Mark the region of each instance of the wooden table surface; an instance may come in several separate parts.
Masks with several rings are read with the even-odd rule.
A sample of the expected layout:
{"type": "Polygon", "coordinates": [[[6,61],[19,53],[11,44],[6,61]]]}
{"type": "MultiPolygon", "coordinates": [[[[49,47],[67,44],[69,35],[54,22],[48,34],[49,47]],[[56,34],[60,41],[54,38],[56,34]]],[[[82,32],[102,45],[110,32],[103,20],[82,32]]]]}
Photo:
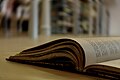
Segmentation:
{"type": "Polygon", "coordinates": [[[98,78],[85,75],[74,73],[63,71],[55,70],[41,67],[35,66],[24,64],[17,63],[13,62],[6,61],[5,59],[10,56],[18,53],[24,49],[25,49],[39,45],[44,43],[55,39],[59,37],[40,37],[39,39],[35,40],[32,39],[28,37],[15,37],[13,38],[0,38],[0,80],[104,80],[99,78],[98,78]]]}

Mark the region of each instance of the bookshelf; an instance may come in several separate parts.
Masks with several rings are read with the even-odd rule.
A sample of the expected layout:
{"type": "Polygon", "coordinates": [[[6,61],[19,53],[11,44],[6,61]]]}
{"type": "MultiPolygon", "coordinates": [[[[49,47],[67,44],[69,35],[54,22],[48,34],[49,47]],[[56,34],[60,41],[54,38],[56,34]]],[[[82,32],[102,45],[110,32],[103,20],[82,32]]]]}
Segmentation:
{"type": "MultiPolygon", "coordinates": [[[[49,20],[50,23],[45,23],[50,25],[48,29],[46,28],[48,30],[49,34],[65,34],[69,33],[72,34],[76,34],[80,35],[78,34],[95,35],[107,35],[108,31],[106,32],[107,29],[108,27],[109,16],[107,14],[109,13],[105,5],[102,1],[103,0],[50,0],[49,2],[50,6],[45,9],[49,8],[50,11],[48,15],[49,15],[49,18],[46,20],[50,19],[49,20]],[[105,28],[106,30],[104,30],[105,28]]],[[[48,13],[47,10],[46,12],[48,13]]]]}
{"type": "Polygon", "coordinates": [[[31,1],[30,8],[31,6],[30,16],[29,20],[28,33],[29,35],[33,36],[33,35],[37,37],[40,33],[40,35],[43,34],[49,36],[53,34],[67,34],[84,35],[82,34],[89,35],[108,35],[109,31],[108,32],[109,24],[109,12],[104,2],[104,0],[34,0],[36,1],[31,1]],[[38,7],[39,5],[40,3],[40,7],[38,7]]]}
{"type": "Polygon", "coordinates": [[[67,34],[84,35],[88,35],[107,36],[109,32],[108,30],[109,26],[109,13],[108,9],[105,4],[104,1],[105,0],[40,0],[41,4],[40,12],[41,14],[39,21],[40,19],[40,27],[36,28],[39,30],[41,36],[41,34],[43,34],[49,36],[53,34],[67,34]]]}
{"type": "Polygon", "coordinates": [[[52,33],[57,34],[58,33],[62,33],[60,34],[65,33],[72,32],[73,24],[73,2],[72,1],[74,0],[51,0],[51,21],[52,33]]]}

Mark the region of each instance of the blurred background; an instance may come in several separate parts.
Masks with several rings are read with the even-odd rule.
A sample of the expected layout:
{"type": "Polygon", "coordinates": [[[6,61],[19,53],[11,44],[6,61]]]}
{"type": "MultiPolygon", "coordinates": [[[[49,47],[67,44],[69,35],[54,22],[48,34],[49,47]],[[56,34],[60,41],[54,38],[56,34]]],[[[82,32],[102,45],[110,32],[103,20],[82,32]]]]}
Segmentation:
{"type": "Polygon", "coordinates": [[[82,36],[119,36],[120,34],[120,30],[119,32],[120,26],[120,0],[0,0],[0,37],[3,38],[24,36],[33,38],[35,39],[42,35],[46,36],[59,35],[68,35],[77,36],[75,35],[82,36]]]}

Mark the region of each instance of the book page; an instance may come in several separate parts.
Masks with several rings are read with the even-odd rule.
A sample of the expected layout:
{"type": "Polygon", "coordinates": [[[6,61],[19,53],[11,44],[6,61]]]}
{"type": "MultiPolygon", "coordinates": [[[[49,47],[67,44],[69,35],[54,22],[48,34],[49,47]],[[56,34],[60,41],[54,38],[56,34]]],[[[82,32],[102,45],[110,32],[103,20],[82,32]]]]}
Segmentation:
{"type": "Polygon", "coordinates": [[[113,60],[100,63],[96,63],[99,64],[108,66],[117,67],[115,68],[120,68],[120,59],[116,59],[118,60],[113,60]]]}
{"type": "Polygon", "coordinates": [[[74,39],[80,44],[84,50],[86,59],[86,63],[85,63],[86,65],[84,66],[86,66],[96,63],[110,60],[119,59],[120,57],[120,38],[114,37],[106,37],[108,38],[104,37],[106,38],[86,38],[74,39]]]}

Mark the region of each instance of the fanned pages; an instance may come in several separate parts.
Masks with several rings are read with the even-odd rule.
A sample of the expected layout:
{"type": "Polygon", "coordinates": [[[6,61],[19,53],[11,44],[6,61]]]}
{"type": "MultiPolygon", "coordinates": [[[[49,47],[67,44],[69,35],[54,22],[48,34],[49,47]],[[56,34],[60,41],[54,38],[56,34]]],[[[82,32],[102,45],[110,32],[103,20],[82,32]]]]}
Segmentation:
{"type": "Polygon", "coordinates": [[[35,47],[30,49],[24,50],[19,54],[18,54],[14,56],[10,56],[9,59],[6,60],[9,60],[17,62],[26,63],[39,65],[40,64],[45,64],[50,66],[51,65],[58,65],[62,67],[64,66],[67,67],[73,67],[78,70],[83,70],[83,69],[85,62],[84,63],[85,59],[84,54],[82,53],[84,53],[80,45],[75,41],[68,39],[58,39],[60,40],[56,40],[49,43],[44,44],[40,46],[35,47]]]}
{"type": "Polygon", "coordinates": [[[42,45],[25,50],[24,50],[18,54],[14,55],[15,56],[10,56],[7,60],[15,62],[17,62],[29,64],[45,67],[59,69],[74,71],[85,73],[87,74],[99,76],[112,79],[120,79],[120,68],[119,62],[120,64],[120,38],[115,37],[111,37],[109,38],[88,38],[64,39],[60,39],[49,42],[42,45]],[[115,61],[119,66],[111,65],[110,64],[111,63],[113,63],[109,61],[114,61],[114,65],[115,61]],[[117,59],[117,63],[116,61],[117,59]],[[109,62],[109,65],[108,64],[109,62]]]}

